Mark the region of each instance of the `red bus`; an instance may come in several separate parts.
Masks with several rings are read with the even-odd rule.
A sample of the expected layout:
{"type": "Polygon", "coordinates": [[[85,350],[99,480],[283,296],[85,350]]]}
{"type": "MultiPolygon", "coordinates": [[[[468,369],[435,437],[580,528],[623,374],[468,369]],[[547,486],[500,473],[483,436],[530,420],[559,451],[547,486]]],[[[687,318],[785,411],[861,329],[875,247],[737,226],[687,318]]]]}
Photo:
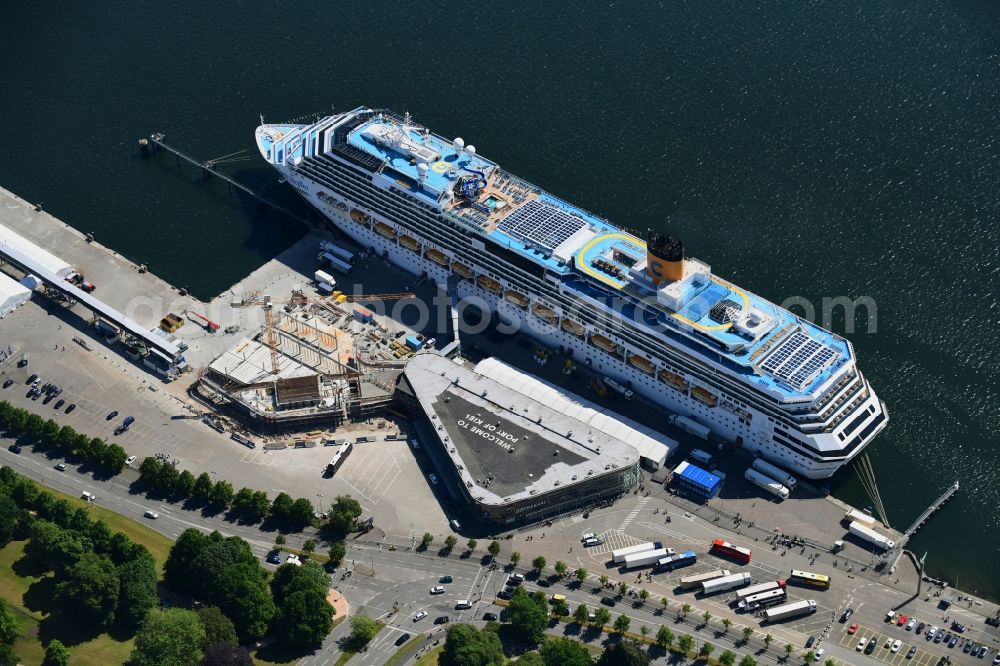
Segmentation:
{"type": "Polygon", "coordinates": [[[751,559],[751,550],[744,547],[734,545],[722,539],[715,539],[709,551],[718,556],[724,557],[745,565],[750,563],[751,559]]]}

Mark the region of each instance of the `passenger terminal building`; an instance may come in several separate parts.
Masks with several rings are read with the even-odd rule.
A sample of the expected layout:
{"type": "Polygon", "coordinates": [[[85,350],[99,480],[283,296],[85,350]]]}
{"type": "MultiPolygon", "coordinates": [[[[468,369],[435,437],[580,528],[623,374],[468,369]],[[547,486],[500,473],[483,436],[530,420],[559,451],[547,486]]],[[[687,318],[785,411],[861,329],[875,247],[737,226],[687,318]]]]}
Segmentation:
{"type": "Polygon", "coordinates": [[[491,358],[473,367],[433,353],[418,354],[409,361],[399,387],[401,397],[417,413],[422,440],[452,487],[457,487],[485,522],[500,526],[528,523],[568,511],[584,509],[629,491],[640,479],[640,462],[656,468],[676,449],[676,442],[656,432],[595,408],[585,401],[491,358]]]}

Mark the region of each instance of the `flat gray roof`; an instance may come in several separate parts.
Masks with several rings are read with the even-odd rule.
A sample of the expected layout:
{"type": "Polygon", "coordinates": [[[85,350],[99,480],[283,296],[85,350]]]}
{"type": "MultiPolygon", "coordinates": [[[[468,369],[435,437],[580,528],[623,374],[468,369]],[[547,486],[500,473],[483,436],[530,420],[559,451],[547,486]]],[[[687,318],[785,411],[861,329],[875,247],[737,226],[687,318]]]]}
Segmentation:
{"type": "Polygon", "coordinates": [[[481,504],[500,505],[525,499],[620,469],[638,462],[639,454],[632,446],[479,373],[472,368],[434,353],[421,353],[413,357],[406,366],[405,374],[422,409],[429,419],[463,482],[481,504]]]}

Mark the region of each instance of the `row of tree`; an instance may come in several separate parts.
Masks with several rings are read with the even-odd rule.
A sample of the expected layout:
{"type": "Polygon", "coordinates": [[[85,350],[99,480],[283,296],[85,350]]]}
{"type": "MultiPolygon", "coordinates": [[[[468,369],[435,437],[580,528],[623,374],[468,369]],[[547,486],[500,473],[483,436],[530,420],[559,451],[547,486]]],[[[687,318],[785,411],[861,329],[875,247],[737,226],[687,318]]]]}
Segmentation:
{"type": "Polygon", "coordinates": [[[0,401],[0,426],[10,435],[28,437],[58,451],[64,456],[77,456],[86,463],[98,467],[111,474],[119,474],[124,467],[128,455],[123,448],[117,444],[110,444],[105,440],[77,432],[70,426],[60,426],[54,419],[45,419],[33,412],[12,405],[6,401],[0,401]]]}
{"type": "MultiPolygon", "coordinates": [[[[38,572],[54,572],[53,615],[62,616],[68,626],[88,625],[94,629],[103,629],[115,624],[126,631],[134,631],[158,602],[156,562],[149,550],[120,532],[113,533],[104,521],[93,521],[85,508],[75,508],[66,499],[58,499],[8,467],[0,469],[0,548],[15,538],[27,539],[23,555],[38,572]]],[[[57,660],[66,649],[55,640],[51,658],[57,660]]]]}
{"type": "Polygon", "coordinates": [[[271,631],[283,645],[292,648],[304,648],[320,643],[332,627],[333,607],[325,600],[330,578],[320,565],[308,560],[300,566],[286,564],[279,568],[269,586],[267,572],[260,564],[247,543],[238,537],[224,537],[217,531],[207,535],[193,528],[182,533],[172,548],[165,566],[164,582],[170,589],[216,607],[233,622],[238,639],[244,643],[261,639],[271,631]]]}

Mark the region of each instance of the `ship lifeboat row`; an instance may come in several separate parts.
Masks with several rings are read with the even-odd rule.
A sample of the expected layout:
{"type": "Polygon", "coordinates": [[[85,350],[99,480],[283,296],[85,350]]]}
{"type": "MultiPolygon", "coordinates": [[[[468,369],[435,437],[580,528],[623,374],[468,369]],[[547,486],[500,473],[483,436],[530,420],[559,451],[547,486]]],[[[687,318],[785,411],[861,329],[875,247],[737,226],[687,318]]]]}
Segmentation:
{"type": "Polygon", "coordinates": [[[696,399],[711,407],[715,407],[718,403],[718,397],[710,391],[700,386],[694,386],[691,390],[691,395],[696,399]]]}
{"type": "Polygon", "coordinates": [[[389,225],[378,221],[375,225],[375,231],[379,234],[387,238],[395,238],[397,233],[395,229],[389,225]]]}
{"type": "Polygon", "coordinates": [[[446,255],[438,250],[432,248],[428,248],[425,254],[427,258],[441,266],[448,266],[449,260],[446,255]]]}
{"type": "Polygon", "coordinates": [[[351,209],[350,214],[351,218],[356,222],[362,225],[367,226],[371,221],[371,217],[368,215],[357,209],[351,209]]]}
{"type": "Polygon", "coordinates": [[[658,374],[659,379],[668,385],[678,390],[686,393],[688,388],[688,382],[680,375],[665,369],[661,369],[658,374]]]}
{"type": "Polygon", "coordinates": [[[616,355],[621,355],[621,347],[616,343],[610,339],[600,334],[595,333],[587,340],[593,345],[609,353],[616,355]]]}
{"type": "Polygon", "coordinates": [[[653,374],[655,370],[654,364],[648,359],[637,354],[630,355],[628,359],[630,364],[648,374],[653,374]]]}
{"type": "Polygon", "coordinates": [[[400,246],[401,245],[411,250],[419,252],[421,248],[420,243],[414,238],[408,235],[404,234],[399,237],[400,246]]]}
{"type": "Polygon", "coordinates": [[[477,285],[493,293],[498,294],[501,292],[501,286],[499,281],[485,274],[480,274],[476,279],[477,285]]]}
{"type": "Polygon", "coordinates": [[[546,321],[552,324],[557,323],[558,317],[555,311],[542,303],[537,302],[532,305],[531,310],[533,314],[546,321]]]}
{"type": "Polygon", "coordinates": [[[584,337],[586,331],[583,325],[571,319],[563,318],[560,324],[562,329],[570,333],[580,337],[584,337]]]}
{"type": "Polygon", "coordinates": [[[508,301],[525,309],[528,306],[529,300],[527,296],[515,290],[506,290],[504,293],[504,298],[508,301]]]}
{"type": "Polygon", "coordinates": [[[451,267],[454,272],[466,278],[471,279],[473,275],[472,269],[467,265],[457,261],[453,261],[451,264],[451,267]]]}

